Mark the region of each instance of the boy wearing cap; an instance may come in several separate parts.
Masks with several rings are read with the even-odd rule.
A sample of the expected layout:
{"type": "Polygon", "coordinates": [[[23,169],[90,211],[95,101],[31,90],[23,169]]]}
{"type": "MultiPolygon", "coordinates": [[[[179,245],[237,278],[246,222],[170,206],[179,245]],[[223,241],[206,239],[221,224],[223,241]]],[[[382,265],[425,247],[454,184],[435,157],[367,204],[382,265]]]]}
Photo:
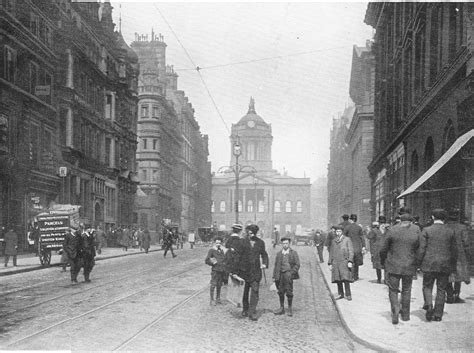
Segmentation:
{"type": "Polygon", "coordinates": [[[225,254],[226,250],[222,245],[222,237],[216,237],[214,246],[209,250],[206,258],[205,263],[211,267],[210,296],[210,304],[212,305],[221,304],[221,297],[220,299],[221,289],[222,285],[225,279],[226,274],[224,263],[225,254]],[[214,301],[214,292],[216,289],[216,298],[214,301]]]}
{"type": "Polygon", "coordinates": [[[278,292],[280,303],[280,309],[273,313],[276,315],[281,315],[285,313],[284,304],[284,299],[286,294],[288,305],[287,315],[292,317],[293,285],[293,279],[299,279],[298,271],[300,267],[299,257],[296,251],[290,248],[290,238],[286,237],[281,238],[282,250],[277,253],[275,260],[273,275],[273,281],[275,282],[278,292]]]}
{"type": "Polygon", "coordinates": [[[354,253],[351,238],[344,236],[342,227],[338,225],[339,226],[335,226],[335,235],[330,249],[329,264],[331,272],[332,283],[336,283],[338,288],[338,296],[336,300],[346,297],[347,300],[352,300],[350,286],[350,282],[353,282],[353,279],[351,270],[353,266],[354,253]]]}

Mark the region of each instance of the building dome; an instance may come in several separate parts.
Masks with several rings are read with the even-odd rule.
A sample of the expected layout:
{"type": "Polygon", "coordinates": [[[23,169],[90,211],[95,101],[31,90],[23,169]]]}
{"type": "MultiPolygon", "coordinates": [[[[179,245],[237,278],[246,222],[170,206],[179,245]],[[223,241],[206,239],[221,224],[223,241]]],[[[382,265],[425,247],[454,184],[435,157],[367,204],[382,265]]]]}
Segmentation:
{"type": "Polygon", "coordinates": [[[242,117],[236,125],[239,126],[239,125],[243,125],[253,127],[252,124],[258,125],[262,125],[266,127],[269,125],[263,120],[263,118],[258,115],[255,110],[255,100],[251,96],[249,105],[249,109],[246,115],[242,117]]]}

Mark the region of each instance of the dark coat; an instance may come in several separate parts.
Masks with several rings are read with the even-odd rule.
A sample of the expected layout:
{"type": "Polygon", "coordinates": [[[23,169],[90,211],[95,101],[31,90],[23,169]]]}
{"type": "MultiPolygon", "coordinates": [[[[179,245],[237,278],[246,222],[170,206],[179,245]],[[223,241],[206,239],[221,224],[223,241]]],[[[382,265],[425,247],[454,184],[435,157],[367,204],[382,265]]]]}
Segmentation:
{"type": "Polygon", "coordinates": [[[420,245],[418,257],[418,260],[421,265],[420,267],[423,272],[436,272],[447,273],[449,274],[455,271],[456,267],[457,253],[455,231],[445,224],[435,223],[430,226],[424,228],[420,236],[420,245]]]}
{"type": "MultiPolygon", "coordinates": [[[[300,267],[300,263],[298,253],[294,250],[290,248],[289,251],[289,262],[291,269],[292,275],[292,279],[299,279],[299,274],[298,272],[300,267]]],[[[282,261],[283,261],[283,255],[282,251],[279,251],[276,256],[275,258],[275,262],[273,274],[273,280],[274,278],[276,282],[280,280],[282,261]]]]}
{"type": "Polygon", "coordinates": [[[93,234],[90,234],[84,231],[81,235],[83,253],[83,257],[88,258],[93,258],[96,256],[95,243],[95,238],[93,234]]]}
{"type": "Polygon", "coordinates": [[[67,254],[68,258],[72,260],[77,258],[78,257],[82,256],[82,241],[81,237],[80,232],[74,232],[74,234],[70,232],[67,232],[64,239],[63,244],[63,248],[64,250],[67,254]]]}
{"type": "Polygon", "coordinates": [[[133,245],[133,232],[129,229],[125,229],[121,232],[121,236],[119,240],[119,244],[124,247],[129,247],[133,245]]]}
{"type": "Polygon", "coordinates": [[[332,241],[330,251],[328,264],[332,266],[332,283],[343,281],[348,281],[352,282],[353,278],[352,273],[348,266],[348,262],[353,262],[354,254],[353,247],[351,239],[343,235],[338,239],[336,236],[332,241]]]}
{"type": "Polygon", "coordinates": [[[141,233],[143,233],[142,242],[142,246],[144,249],[148,249],[150,248],[151,238],[150,234],[148,230],[145,230],[141,233]]]}
{"type": "Polygon", "coordinates": [[[469,249],[469,238],[468,229],[466,225],[455,222],[448,222],[447,226],[454,230],[456,240],[457,254],[456,271],[454,271],[450,277],[450,281],[455,282],[460,282],[464,281],[469,284],[470,280],[470,276],[466,254],[468,253],[469,249]]]}
{"type": "Polygon", "coordinates": [[[205,259],[205,263],[210,266],[212,267],[212,271],[223,272],[225,272],[225,262],[224,264],[225,257],[225,253],[227,250],[222,246],[221,248],[222,252],[219,252],[216,246],[212,247],[214,248],[209,249],[208,253],[205,259]],[[217,262],[214,264],[212,263],[211,258],[214,258],[217,262]]]}
{"type": "Polygon", "coordinates": [[[319,248],[323,248],[326,240],[326,237],[321,233],[315,233],[313,240],[314,241],[314,245],[319,248]]]}
{"type": "Polygon", "coordinates": [[[350,238],[352,242],[354,254],[354,265],[363,265],[363,259],[362,248],[365,248],[365,241],[362,228],[356,223],[351,223],[344,228],[344,235],[350,238]]]}
{"type": "Polygon", "coordinates": [[[225,263],[226,271],[230,273],[237,274],[241,273],[245,270],[241,266],[240,258],[243,252],[243,240],[235,233],[229,237],[225,244],[227,250],[225,254],[225,263]]]}
{"type": "Polygon", "coordinates": [[[372,264],[374,269],[382,269],[384,268],[381,262],[380,255],[380,250],[383,244],[384,239],[387,237],[382,233],[379,228],[373,228],[368,232],[367,237],[370,242],[370,248],[371,258],[372,264]]]}
{"type": "Polygon", "coordinates": [[[11,230],[6,233],[4,237],[5,245],[5,255],[7,255],[12,256],[17,255],[18,251],[17,252],[18,242],[18,237],[16,233],[12,230],[11,230]]]}
{"type": "Polygon", "coordinates": [[[247,238],[242,239],[242,251],[240,259],[240,268],[242,272],[238,275],[242,278],[249,283],[258,282],[262,279],[261,258],[263,263],[268,269],[269,260],[268,255],[266,251],[264,241],[257,237],[254,236],[249,239],[247,238]]]}
{"type": "Polygon", "coordinates": [[[380,250],[380,259],[382,264],[387,272],[393,274],[415,276],[418,265],[416,256],[420,243],[419,239],[420,235],[420,231],[419,227],[409,222],[402,222],[391,227],[385,234],[384,240],[380,250]]]}

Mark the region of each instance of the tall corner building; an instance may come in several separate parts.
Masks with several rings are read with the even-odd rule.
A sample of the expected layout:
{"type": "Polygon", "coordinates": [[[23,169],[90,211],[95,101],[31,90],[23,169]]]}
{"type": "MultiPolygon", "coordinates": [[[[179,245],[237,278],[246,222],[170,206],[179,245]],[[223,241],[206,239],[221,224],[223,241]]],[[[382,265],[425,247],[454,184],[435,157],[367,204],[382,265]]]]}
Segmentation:
{"type": "Polygon", "coordinates": [[[213,174],[212,183],[212,204],[211,209],[213,222],[221,230],[228,230],[237,220],[244,225],[256,223],[266,237],[270,236],[273,226],[277,228],[282,235],[288,232],[297,234],[310,227],[310,178],[296,178],[278,173],[272,166],[272,145],[273,139],[271,125],[255,112],[255,101],[251,98],[248,111],[237,123],[232,125],[230,140],[230,164],[226,172],[213,174]],[[236,158],[233,151],[236,142],[241,146],[241,154],[236,158]],[[236,187],[237,181],[236,171],[238,171],[238,197],[236,187]],[[235,211],[238,199],[238,213],[235,211]]]}

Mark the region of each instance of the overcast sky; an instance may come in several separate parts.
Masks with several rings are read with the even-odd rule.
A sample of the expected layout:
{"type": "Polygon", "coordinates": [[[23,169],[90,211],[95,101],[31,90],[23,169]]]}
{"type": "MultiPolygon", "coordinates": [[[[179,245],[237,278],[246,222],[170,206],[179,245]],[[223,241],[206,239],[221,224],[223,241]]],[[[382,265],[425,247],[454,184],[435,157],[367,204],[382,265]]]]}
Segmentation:
{"type": "Polygon", "coordinates": [[[173,65],[178,75],[178,89],[184,90],[195,110],[195,115],[203,133],[209,135],[210,158],[213,171],[230,163],[230,126],[247,113],[250,96],[254,97],[256,111],[266,122],[271,124],[273,132],[273,167],[282,173],[284,167],[290,176],[314,178],[327,175],[327,165],[329,161],[329,136],[333,117],[338,116],[350,102],[348,94],[353,45],[363,46],[373,35],[372,29],[363,23],[367,2],[327,3],[320,2],[286,3],[281,2],[203,3],[192,2],[178,3],[160,3],[129,1],[112,1],[117,29],[121,12],[121,33],[129,44],[134,40],[135,32],[140,34],[161,33],[167,46],[167,65],[173,65]],[[204,84],[194,66],[199,66],[204,84]]]}

